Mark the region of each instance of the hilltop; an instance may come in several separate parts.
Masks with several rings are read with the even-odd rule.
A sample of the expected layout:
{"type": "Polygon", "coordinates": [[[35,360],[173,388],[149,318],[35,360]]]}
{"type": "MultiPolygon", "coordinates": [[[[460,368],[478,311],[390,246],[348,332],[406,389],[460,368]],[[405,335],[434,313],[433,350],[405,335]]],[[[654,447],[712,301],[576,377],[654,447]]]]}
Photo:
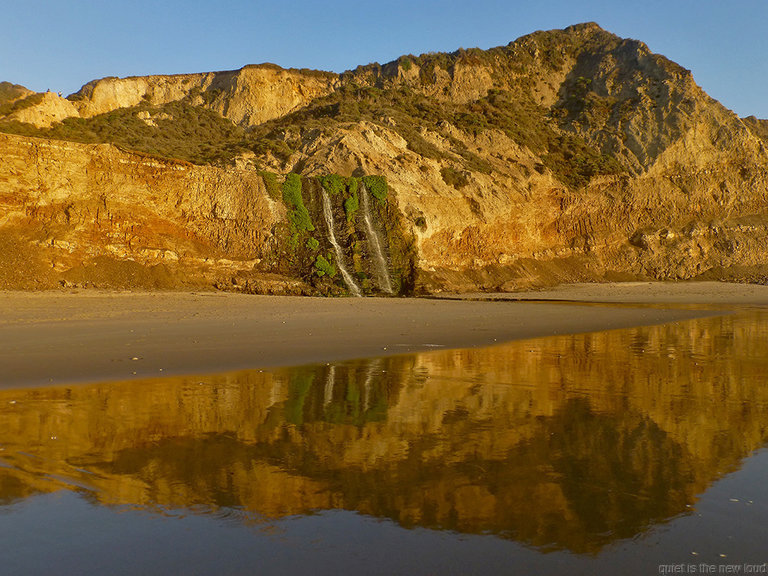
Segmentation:
{"type": "Polygon", "coordinates": [[[332,293],[350,289],[335,271],[344,262],[365,292],[385,291],[375,266],[374,230],[381,236],[386,264],[399,292],[455,290],[516,290],[568,281],[700,278],[763,282],[768,275],[765,248],[768,244],[766,122],[752,117],[743,120],[708,96],[694,81],[692,73],[633,39],[623,39],[590,22],[559,30],[536,32],[494,49],[403,56],[386,64],[370,64],[339,74],[258,64],[234,71],[94,80],[67,98],[6,83],[0,84],[0,149],[0,199],[0,286],[25,288],[67,285],[170,287],[201,284],[254,292],[332,293]],[[361,205],[363,175],[383,176],[388,186],[373,205],[373,230],[349,207],[361,205]],[[341,252],[334,252],[324,213],[323,189],[332,200],[331,217],[341,252]],[[286,192],[286,174],[302,175],[298,198],[286,192]],[[12,270],[21,259],[35,264],[23,279],[12,270]],[[297,217],[305,204],[308,220],[297,228],[297,217]]]}

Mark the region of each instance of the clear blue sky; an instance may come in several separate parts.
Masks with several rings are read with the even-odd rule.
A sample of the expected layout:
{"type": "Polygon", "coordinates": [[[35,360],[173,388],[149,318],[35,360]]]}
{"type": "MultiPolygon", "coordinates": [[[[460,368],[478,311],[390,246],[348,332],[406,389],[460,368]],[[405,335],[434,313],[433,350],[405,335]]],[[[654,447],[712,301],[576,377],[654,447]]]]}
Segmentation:
{"type": "Polygon", "coordinates": [[[593,21],[621,36],[643,40],[654,50],[691,69],[697,82],[711,95],[742,116],[753,114],[768,119],[768,0],[642,0],[634,2],[591,0],[463,0],[394,1],[338,0],[318,1],[176,0],[3,0],[3,33],[0,37],[0,78],[38,91],[51,90],[70,94],[90,80],[101,77],[194,72],[235,69],[251,63],[272,62],[282,66],[341,71],[374,61],[384,63],[404,54],[502,45],[535,30],[561,28],[578,22],[593,21]]]}

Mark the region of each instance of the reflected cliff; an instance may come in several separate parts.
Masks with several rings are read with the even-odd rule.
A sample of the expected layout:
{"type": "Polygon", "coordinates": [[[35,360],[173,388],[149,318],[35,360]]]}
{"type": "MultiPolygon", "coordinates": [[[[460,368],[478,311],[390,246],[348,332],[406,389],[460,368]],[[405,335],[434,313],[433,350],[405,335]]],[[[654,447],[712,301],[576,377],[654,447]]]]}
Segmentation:
{"type": "Polygon", "coordinates": [[[265,372],[253,371],[201,377],[171,378],[66,388],[0,391],[0,504],[7,506],[32,495],[64,488],[81,492],[97,504],[231,516],[250,522],[341,508],[393,519],[402,525],[497,535],[544,549],[564,549],[594,554],[606,545],[687,512],[701,492],[767,442],[768,429],[768,314],[761,311],[660,326],[522,341],[491,348],[436,352],[265,372]]]}

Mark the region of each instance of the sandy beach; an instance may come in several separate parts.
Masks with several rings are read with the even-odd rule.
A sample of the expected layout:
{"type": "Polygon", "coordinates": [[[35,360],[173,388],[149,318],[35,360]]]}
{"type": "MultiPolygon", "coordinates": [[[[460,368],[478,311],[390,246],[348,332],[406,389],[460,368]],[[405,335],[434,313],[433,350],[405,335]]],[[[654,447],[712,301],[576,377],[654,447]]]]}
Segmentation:
{"type": "Polygon", "coordinates": [[[0,292],[0,388],[56,385],[179,374],[193,374],[334,361],[431,349],[484,346],[516,339],[662,323],[721,313],[740,307],[768,305],[768,287],[716,283],[680,284],[637,283],[563,286],[552,291],[497,295],[468,295],[460,299],[313,298],[256,296],[219,293],[137,293],[88,291],[70,292],[0,292]]]}
{"type": "Polygon", "coordinates": [[[680,281],[682,282],[634,282],[597,284],[593,283],[586,283],[562,285],[549,289],[526,292],[504,293],[481,293],[441,296],[447,298],[520,301],[627,303],[669,305],[685,305],[723,307],[768,306],[768,286],[753,284],[743,284],[715,282],[680,281]]]}

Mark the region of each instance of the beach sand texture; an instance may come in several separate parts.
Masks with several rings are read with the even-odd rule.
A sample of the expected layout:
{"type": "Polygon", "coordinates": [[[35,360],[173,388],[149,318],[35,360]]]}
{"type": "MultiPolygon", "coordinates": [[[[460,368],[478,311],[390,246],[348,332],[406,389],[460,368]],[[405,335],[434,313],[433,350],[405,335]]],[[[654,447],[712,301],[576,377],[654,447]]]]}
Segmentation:
{"type": "Polygon", "coordinates": [[[662,323],[722,313],[738,307],[768,305],[768,287],[717,283],[637,283],[563,286],[550,291],[495,295],[470,295],[454,299],[327,298],[255,296],[212,292],[190,293],[161,292],[149,293],[86,291],[72,292],[0,292],[0,387],[7,388],[66,384],[180,374],[195,374],[294,365],[405,353],[429,349],[485,346],[516,339],[662,323]]]}

